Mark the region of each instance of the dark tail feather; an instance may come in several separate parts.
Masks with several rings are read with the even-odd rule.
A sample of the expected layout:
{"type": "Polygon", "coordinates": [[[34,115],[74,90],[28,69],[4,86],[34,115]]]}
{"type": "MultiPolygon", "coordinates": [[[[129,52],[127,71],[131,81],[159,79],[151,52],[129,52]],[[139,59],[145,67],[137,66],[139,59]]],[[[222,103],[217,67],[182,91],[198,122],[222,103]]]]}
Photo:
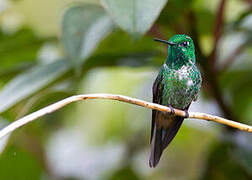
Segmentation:
{"type": "Polygon", "coordinates": [[[149,162],[150,167],[155,167],[158,163],[162,154],[163,151],[169,144],[173,139],[177,133],[184,119],[183,117],[176,116],[174,121],[171,123],[170,127],[166,129],[162,128],[160,129],[156,129],[156,125],[155,125],[152,139],[151,146],[151,152],[149,162]]]}
{"type": "Polygon", "coordinates": [[[153,168],[154,167],[158,164],[159,161],[162,154],[163,149],[162,146],[162,129],[158,129],[157,131],[156,126],[155,124],[154,128],[152,140],[151,145],[151,152],[149,162],[149,166],[153,168]]]}
{"type": "Polygon", "coordinates": [[[175,119],[171,125],[166,131],[166,133],[163,140],[163,149],[165,149],[173,139],[176,135],[180,127],[183,122],[184,118],[182,117],[176,116],[175,119]]]}

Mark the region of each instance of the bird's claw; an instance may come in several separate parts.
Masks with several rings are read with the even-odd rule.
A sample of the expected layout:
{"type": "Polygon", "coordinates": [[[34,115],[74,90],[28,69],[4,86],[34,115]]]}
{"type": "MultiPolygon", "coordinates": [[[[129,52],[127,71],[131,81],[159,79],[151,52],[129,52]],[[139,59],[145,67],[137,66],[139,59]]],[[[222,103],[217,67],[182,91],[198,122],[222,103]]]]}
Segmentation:
{"type": "Polygon", "coordinates": [[[175,115],[175,113],[174,108],[169,105],[168,107],[170,108],[171,112],[170,113],[171,115],[175,115]]]}
{"type": "Polygon", "coordinates": [[[185,110],[185,118],[189,118],[189,115],[188,110],[185,110]]]}

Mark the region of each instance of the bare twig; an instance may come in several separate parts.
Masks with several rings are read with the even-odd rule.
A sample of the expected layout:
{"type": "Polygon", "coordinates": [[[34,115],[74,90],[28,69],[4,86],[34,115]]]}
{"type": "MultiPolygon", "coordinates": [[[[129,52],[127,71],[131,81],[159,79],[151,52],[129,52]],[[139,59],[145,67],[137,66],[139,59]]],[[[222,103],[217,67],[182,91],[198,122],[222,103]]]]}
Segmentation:
{"type": "MultiPolygon", "coordinates": [[[[170,108],[165,106],[153,103],[148,102],[134,98],[128,97],[128,96],[109,94],[89,94],[85,95],[78,95],[69,97],[46,107],[28,115],[12,123],[0,131],[0,139],[11,132],[20,127],[47,114],[51,113],[73,102],[75,102],[90,99],[107,99],[120,101],[140,106],[165,112],[171,112],[170,108]]],[[[247,125],[229,120],[220,117],[207,114],[206,113],[190,112],[189,114],[189,118],[193,118],[205,120],[212,121],[236,128],[245,131],[252,133],[252,126],[247,125]]],[[[174,109],[175,115],[185,117],[186,113],[182,110],[174,109]]]]}

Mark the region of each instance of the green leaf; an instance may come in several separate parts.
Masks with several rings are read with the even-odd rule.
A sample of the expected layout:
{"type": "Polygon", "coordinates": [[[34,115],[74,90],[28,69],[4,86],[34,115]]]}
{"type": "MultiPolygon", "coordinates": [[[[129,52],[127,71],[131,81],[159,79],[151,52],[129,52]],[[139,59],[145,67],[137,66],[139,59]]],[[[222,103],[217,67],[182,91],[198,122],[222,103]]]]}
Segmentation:
{"type": "Polygon", "coordinates": [[[63,18],[62,29],[62,41],[66,52],[69,57],[77,62],[76,64],[82,63],[86,59],[87,59],[99,43],[102,40],[109,34],[114,26],[112,21],[109,16],[107,16],[105,12],[101,7],[95,5],[87,4],[86,5],[76,6],[71,8],[67,10],[63,18]]]}
{"type": "Polygon", "coordinates": [[[116,22],[121,28],[135,37],[138,37],[143,34],[147,32],[150,28],[159,15],[161,11],[165,5],[167,1],[168,0],[102,0],[103,5],[111,15],[116,22]]]}
{"type": "Polygon", "coordinates": [[[48,64],[43,65],[39,65],[27,71],[16,77],[12,80],[4,87],[0,93],[0,112],[2,112],[6,110],[10,107],[14,105],[25,98],[46,86],[50,83],[68,70],[71,66],[70,66],[68,61],[66,60],[58,60],[58,61],[48,64]]]}

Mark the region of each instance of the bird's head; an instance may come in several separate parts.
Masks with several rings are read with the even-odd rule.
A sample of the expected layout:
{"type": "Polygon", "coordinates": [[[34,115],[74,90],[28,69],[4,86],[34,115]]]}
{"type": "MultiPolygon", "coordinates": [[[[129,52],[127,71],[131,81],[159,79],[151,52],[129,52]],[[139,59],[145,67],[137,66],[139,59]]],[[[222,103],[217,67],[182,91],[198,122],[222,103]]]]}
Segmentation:
{"type": "Polygon", "coordinates": [[[195,63],[195,49],[193,41],[188,35],[183,34],[179,34],[170,38],[169,41],[157,39],[153,39],[156,41],[162,42],[163,43],[168,44],[168,56],[166,62],[168,64],[179,65],[183,66],[181,65],[187,64],[190,60],[190,62],[195,63]]]}

